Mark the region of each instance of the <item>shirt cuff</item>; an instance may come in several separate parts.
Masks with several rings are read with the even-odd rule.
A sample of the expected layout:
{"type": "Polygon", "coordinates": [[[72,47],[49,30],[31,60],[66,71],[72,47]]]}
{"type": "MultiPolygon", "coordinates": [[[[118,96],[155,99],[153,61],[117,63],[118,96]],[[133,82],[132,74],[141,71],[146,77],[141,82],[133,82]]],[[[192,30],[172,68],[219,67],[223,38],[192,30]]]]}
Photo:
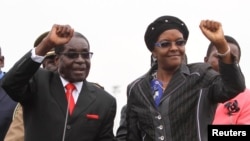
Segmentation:
{"type": "Polygon", "coordinates": [[[36,62],[38,63],[42,63],[43,59],[44,61],[45,56],[40,56],[35,54],[35,48],[32,48],[31,53],[31,59],[36,62]]]}

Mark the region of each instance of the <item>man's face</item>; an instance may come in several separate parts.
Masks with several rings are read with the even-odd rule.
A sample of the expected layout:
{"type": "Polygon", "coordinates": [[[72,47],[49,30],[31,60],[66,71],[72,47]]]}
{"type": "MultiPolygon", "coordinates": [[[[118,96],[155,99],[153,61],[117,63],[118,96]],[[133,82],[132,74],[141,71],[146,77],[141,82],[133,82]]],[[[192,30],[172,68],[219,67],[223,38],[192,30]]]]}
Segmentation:
{"type": "Polygon", "coordinates": [[[218,62],[219,64],[219,59],[217,53],[217,51],[215,47],[213,47],[211,52],[207,58],[207,59],[206,63],[210,64],[215,71],[219,72],[219,67],[218,62]]]}
{"type": "Polygon", "coordinates": [[[64,50],[60,53],[56,59],[57,64],[58,66],[58,70],[61,76],[65,79],[71,82],[78,82],[82,81],[86,79],[89,73],[90,67],[91,66],[90,59],[91,59],[89,53],[89,46],[87,42],[84,38],[80,37],[75,37],[74,35],[70,41],[70,42],[65,45],[64,50]]]}
{"type": "MultiPolygon", "coordinates": [[[[211,53],[209,55],[204,61],[212,66],[212,68],[218,72],[219,72],[219,58],[217,54],[217,51],[215,46],[213,46],[211,53]]],[[[229,48],[230,46],[231,53],[235,56],[236,56],[237,61],[239,62],[240,58],[239,48],[237,47],[238,46],[232,43],[228,43],[229,48]]]]}

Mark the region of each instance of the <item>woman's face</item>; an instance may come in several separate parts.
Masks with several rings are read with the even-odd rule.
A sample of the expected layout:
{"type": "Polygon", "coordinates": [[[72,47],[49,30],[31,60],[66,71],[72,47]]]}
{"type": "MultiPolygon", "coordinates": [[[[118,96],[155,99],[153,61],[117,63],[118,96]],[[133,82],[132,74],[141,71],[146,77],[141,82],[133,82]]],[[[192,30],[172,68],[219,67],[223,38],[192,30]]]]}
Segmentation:
{"type": "Polygon", "coordinates": [[[186,41],[183,37],[183,35],[179,30],[175,29],[171,29],[163,32],[159,37],[152,52],[154,57],[157,58],[158,66],[158,68],[162,68],[165,70],[174,70],[179,67],[183,60],[185,53],[185,47],[186,41]]]}

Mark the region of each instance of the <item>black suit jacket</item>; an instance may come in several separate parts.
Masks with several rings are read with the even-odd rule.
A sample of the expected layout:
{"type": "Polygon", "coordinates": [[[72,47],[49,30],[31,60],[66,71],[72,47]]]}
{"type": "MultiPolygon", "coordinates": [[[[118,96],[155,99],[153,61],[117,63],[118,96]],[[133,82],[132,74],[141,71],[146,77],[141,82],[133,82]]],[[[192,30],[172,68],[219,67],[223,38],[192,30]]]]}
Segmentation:
{"type": "MultiPolygon", "coordinates": [[[[12,120],[13,114],[15,108],[17,104],[17,102],[16,102],[9,97],[2,87],[0,87],[0,141],[3,141],[4,138],[6,133],[7,133],[9,127],[12,120]]],[[[1,79],[0,82],[1,84],[1,79]]]]}
{"type": "Polygon", "coordinates": [[[150,71],[143,77],[133,82],[129,86],[127,107],[126,118],[126,122],[127,132],[121,132],[127,134],[127,141],[154,141],[158,140],[171,141],[207,141],[207,136],[208,132],[207,125],[212,124],[213,118],[218,102],[224,102],[234,97],[241,92],[245,90],[245,84],[244,77],[238,64],[225,64],[221,62],[219,63],[220,69],[220,74],[214,71],[208,64],[202,63],[198,63],[183,65],[175,72],[161,99],[159,107],[156,107],[154,103],[153,92],[152,93],[150,82],[153,78],[152,74],[157,68],[152,67],[150,71]]]}
{"type": "Polygon", "coordinates": [[[94,84],[86,81],[83,82],[82,90],[79,96],[72,116],[68,116],[68,120],[65,125],[67,106],[67,102],[64,89],[58,73],[48,71],[41,69],[39,69],[41,64],[34,62],[31,58],[31,53],[29,52],[24,56],[8,72],[3,80],[2,86],[12,98],[20,102],[23,105],[25,133],[25,141],[61,141],[65,135],[65,141],[110,141],[114,139],[113,128],[114,120],[116,112],[116,99],[103,89],[98,87],[94,84]],[[63,136],[64,128],[67,130],[63,136]]]}

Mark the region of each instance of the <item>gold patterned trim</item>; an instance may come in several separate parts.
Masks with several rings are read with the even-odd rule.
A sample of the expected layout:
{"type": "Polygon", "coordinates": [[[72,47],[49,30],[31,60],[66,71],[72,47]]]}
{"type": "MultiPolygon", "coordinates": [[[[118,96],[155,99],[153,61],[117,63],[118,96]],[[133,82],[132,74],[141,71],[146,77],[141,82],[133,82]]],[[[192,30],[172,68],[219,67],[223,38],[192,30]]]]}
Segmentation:
{"type": "Polygon", "coordinates": [[[20,111],[21,105],[22,104],[18,103],[15,108],[13,114],[12,119],[13,121],[18,111],[19,109],[20,111]]]}

